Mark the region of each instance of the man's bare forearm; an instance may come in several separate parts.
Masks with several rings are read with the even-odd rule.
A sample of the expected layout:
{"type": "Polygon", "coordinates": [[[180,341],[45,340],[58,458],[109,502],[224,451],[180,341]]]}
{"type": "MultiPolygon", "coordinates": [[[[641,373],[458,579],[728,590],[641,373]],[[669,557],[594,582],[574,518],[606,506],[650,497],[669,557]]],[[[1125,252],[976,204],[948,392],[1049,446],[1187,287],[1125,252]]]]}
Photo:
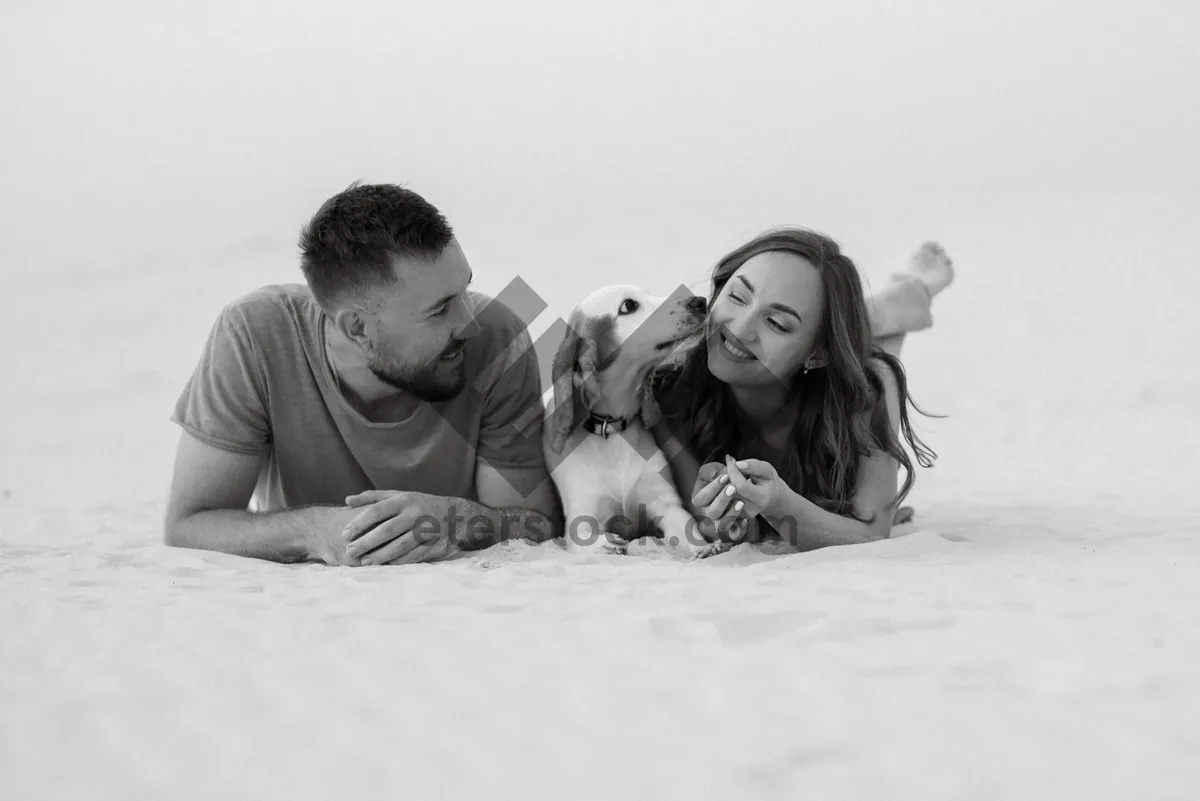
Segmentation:
{"type": "Polygon", "coordinates": [[[242,510],[218,509],[198,512],[167,523],[165,527],[165,542],[171,546],[209,550],[284,563],[339,560],[328,544],[360,510],[343,506],[308,506],[269,513],[259,513],[242,510]]]}

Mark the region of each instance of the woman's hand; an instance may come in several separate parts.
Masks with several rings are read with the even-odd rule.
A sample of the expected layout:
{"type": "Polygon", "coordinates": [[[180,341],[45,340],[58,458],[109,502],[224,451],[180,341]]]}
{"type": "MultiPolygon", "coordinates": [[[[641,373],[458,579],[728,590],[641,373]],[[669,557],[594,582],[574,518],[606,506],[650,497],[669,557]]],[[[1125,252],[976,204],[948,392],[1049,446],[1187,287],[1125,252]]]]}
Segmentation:
{"type": "Polygon", "coordinates": [[[711,542],[726,539],[737,542],[745,535],[747,522],[744,502],[736,498],[725,466],[718,462],[708,462],[700,467],[691,501],[693,507],[700,516],[698,521],[701,535],[711,542]]]}
{"type": "Polygon", "coordinates": [[[704,464],[700,466],[693,488],[692,495],[693,503],[701,491],[720,478],[725,472],[725,468],[724,463],[713,461],[704,464]]]}
{"type": "Polygon", "coordinates": [[[743,509],[750,518],[774,511],[786,485],[770,462],[754,459],[735,460],[727,454],[725,469],[729,484],[733,489],[735,494],[744,504],[743,509]]]}

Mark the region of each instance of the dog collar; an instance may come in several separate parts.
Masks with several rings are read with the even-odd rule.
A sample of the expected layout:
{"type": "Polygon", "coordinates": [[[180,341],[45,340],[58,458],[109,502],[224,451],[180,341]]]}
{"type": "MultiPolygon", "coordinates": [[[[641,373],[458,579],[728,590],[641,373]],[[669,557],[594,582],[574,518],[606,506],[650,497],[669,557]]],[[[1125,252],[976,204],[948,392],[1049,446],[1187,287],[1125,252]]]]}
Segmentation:
{"type": "Polygon", "coordinates": [[[584,429],[593,434],[597,434],[606,439],[612,433],[622,432],[627,429],[631,422],[630,418],[615,418],[598,415],[593,413],[582,424],[584,429]]]}

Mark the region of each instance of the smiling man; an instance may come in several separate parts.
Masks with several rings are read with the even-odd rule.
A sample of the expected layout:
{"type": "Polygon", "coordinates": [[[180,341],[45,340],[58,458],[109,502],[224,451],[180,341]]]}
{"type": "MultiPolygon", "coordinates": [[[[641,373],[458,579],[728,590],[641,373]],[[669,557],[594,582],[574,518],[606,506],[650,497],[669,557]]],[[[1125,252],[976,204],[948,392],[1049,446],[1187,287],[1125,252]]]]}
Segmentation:
{"type": "Polygon", "coordinates": [[[310,561],[350,565],[430,561],[516,536],[539,541],[561,533],[561,513],[542,453],[541,375],[523,321],[507,306],[470,289],[472,270],[445,217],[419,195],[395,185],[354,185],[326,202],[301,233],[301,266],[307,284],[266,286],[227,305],[216,320],[198,363],[171,416],[182,427],[165,524],[166,544],[287,562],[310,561]]]}

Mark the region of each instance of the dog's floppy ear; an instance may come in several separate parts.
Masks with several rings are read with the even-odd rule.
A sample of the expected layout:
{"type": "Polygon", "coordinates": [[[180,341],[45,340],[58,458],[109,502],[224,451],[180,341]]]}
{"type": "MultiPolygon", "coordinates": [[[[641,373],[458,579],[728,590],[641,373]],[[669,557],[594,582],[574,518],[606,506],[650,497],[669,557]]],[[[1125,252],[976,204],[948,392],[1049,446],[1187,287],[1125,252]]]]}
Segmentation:
{"type": "Polygon", "coordinates": [[[567,329],[554,358],[551,374],[553,385],[553,406],[551,410],[545,434],[552,450],[556,453],[561,453],[566,438],[574,426],[574,372],[577,352],[582,340],[576,331],[568,324],[567,329]]]}
{"type": "Polygon", "coordinates": [[[584,407],[590,409],[599,398],[600,390],[597,374],[597,347],[581,313],[575,309],[567,325],[567,330],[554,359],[551,373],[554,392],[554,405],[546,435],[549,439],[551,450],[560,454],[567,438],[574,426],[575,393],[577,389],[584,407]]]}
{"type": "Polygon", "coordinates": [[[662,418],[661,410],[654,396],[653,383],[654,373],[653,369],[642,383],[640,393],[640,413],[644,425],[649,428],[655,426],[662,418]]]}

